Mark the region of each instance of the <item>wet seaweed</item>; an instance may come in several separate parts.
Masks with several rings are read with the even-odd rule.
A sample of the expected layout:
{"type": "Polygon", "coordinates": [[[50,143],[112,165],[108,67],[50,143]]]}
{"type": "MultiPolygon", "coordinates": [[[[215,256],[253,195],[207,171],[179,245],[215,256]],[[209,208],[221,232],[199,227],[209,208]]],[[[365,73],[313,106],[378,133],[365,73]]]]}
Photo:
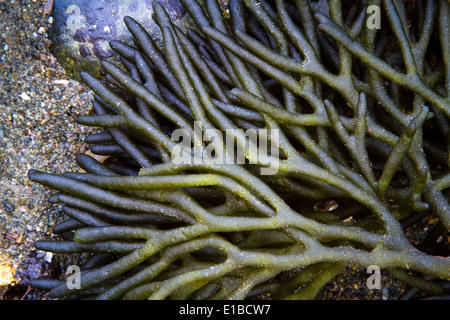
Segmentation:
{"type": "Polygon", "coordinates": [[[30,170],[29,179],[58,191],[50,200],[61,204],[67,219],[53,229],[64,241],[37,241],[36,248],[57,253],[92,253],[94,262],[82,270],[79,287],[70,286],[66,280],[41,279],[32,281],[33,286],[50,290],[51,297],[88,297],[102,299],[244,299],[264,293],[274,299],[316,299],[325,285],[348,265],[378,266],[403,281],[432,295],[444,295],[450,275],[447,238],[450,226],[449,193],[449,60],[448,23],[450,7],[446,1],[418,1],[413,5],[391,0],[353,1],[351,5],[334,2],[230,0],[226,15],[216,2],[181,1],[198,26],[184,33],[173,24],[163,7],[154,1],[154,19],[163,32],[163,46],[159,48],[139,23],[129,16],[124,20],[135,41],[135,47],[114,40],[110,46],[122,57],[123,67],[103,61],[107,83],[83,72],[80,76],[95,94],[93,114],[77,117],[78,124],[103,128],[105,132],[86,137],[93,153],[108,157],[103,163],[86,154],[76,157],[82,171],[58,175],[30,170]],[[192,144],[184,144],[192,161],[178,163],[173,157],[180,144],[173,137],[180,129],[194,137],[192,144]],[[225,140],[213,139],[213,129],[223,133],[233,129],[233,144],[246,152],[241,163],[225,140]],[[264,130],[270,138],[271,151],[247,139],[244,130],[264,130]],[[381,29],[366,27],[371,4],[382,9],[381,29]],[[409,229],[433,218],[437,226],[420,240],[409,229]],[[263,174],[273,159],[277,164],[276,172],[263,174]],[[212,161],[219,156],[226,160],[225,165],[212,161]],[[289,281],[280,281],[280,274],[289,274],[289,281]],[[216,152],[204,157],[209,145],[216,152]],[[409,24],[414,14],[419,16],[414,25],[409,24]]]}

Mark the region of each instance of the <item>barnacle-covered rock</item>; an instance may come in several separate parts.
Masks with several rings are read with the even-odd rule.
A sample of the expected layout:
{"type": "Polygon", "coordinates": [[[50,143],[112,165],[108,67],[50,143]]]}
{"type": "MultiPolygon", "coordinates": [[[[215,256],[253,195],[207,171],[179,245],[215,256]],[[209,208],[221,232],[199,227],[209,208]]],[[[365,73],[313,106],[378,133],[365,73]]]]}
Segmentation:
{"type": "MultiPolygon", "coordinates": [[[[128,43],[132,43],[132,38],[123,21],[123,16],[132,16],[139,20],[156,42],[160,44],[161,31],[152,18],[152,0],[139,1],[135,0],[78,0],[74,1],[62,0],[55,0],[53,8],[53,25],[50,31],[50,38],[53,42],[51,49],[54,55],[58,58],[58,62],[64,67],[71,77],[79,79],[79,71],[87,71],[99,76],[101,70],[100,61],[106,60],[117,62],[119,57],[109,46],[110,40],[118,40],[128,43]]],[[[175,24],[184,30],[187,24],[191,24],[184,8],[179,0],[167,0],[161,2],[168,12],[175,24]]]]}

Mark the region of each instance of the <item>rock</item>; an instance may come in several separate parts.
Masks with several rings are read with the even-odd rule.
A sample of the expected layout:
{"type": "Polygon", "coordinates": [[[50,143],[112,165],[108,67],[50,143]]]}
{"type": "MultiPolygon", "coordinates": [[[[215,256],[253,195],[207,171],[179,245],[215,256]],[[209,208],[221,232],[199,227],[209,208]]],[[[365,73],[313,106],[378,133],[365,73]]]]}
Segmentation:
{"type": "MultiPolygon", "coordinates": [[[[122,19],[126,16],[130,16],[143,25],[157,43],[161,40],[161,31],[152,18],[152,0],[136,1],[138,0],[55,0],[52,9],[53,22],[52,27],[48,32],[52,42],[51,51],[58,61],[64,68],[70,77],[79,80],[78,72],[87,71],[96,76],[101,76],[100,61],[107,60],[118,63],[118,57],[109,45],[109,41],[115,39],[132,45],[132,37],[122,19]]],[[[165,8],[176,25],[184,30],[190,18],[179,0],[165,0],[160,2],[165,8]]]]}
{"type": "Polygon", "coordinates": [[[29,299],[26,296],[30,293],[30,289],[29,285],[31,280],[42,278],[52,278],[59,277],[61,273],[60,267],[56,261],[52,259],[53,254],[46,254],[42,255],[40,252],[32,251],[26,255],[21,268],[16,271],[15,276],[21,280],[17,283],[8,287],[7,291],[3,294],[2,299],[7,300],[29,299]]]}
{"type": "Polygon", "coordinates": [[[23,100],[27,101],[31,100],[30,96],[25,92],[22,92],[20,96],[23,100]]]}
{"type": "Polygon", "coordinates": [[[11,213],[15,210],[15,206],[11,203],[8,201],[4,201],[3,204],[4,210],[9,213],[11,213]]]}

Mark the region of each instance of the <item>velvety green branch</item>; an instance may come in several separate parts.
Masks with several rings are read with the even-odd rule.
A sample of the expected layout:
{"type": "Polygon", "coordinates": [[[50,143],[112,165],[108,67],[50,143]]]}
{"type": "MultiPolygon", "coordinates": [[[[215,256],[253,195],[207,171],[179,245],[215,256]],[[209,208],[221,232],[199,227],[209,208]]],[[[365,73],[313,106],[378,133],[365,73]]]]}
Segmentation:
{"type": "Polygon", "coordinates": [[[277,1],[230,0],[225,16],[217,1],[181,0],[196,26],[185,31],[173,24],[163,4],[153,2],[153,16],[163,35],[159,44],[133,17],[125,17],[125,24],[133,37],[134,45],[111,41],[111,48],[123,58],[125,69],[108,62],[101,63],[107,75],[103,81],[83,72],[80,77],[95,92],[92,114],[79,116],[76,122],[104,130],[85,138],[91,153],[104,156],[101,161],[84,153],[75,159],[81,171],[58,175],[30,169],[29,179],[57,191],[48,202],[58,204],[67,218],[52,229],[65,240],[36,242],[37,249],[59,253],[92,253],[91,269],[81,271],[81,287],[73,289],[62,279],[34,279],[31,285],[50,291],[51,298],[69,296],[102,299],[247,299],[265,295],[275,299],[316,299],[331,280],[349,265],[364,267],[376,265],[408,284],[435,295],[446,294],[442,282],[450,280],[447,233],[450,228],[449,193],[449,88],[448,3],[430,1],[416,8],[400,1],[382,0],[357,1],[347,8],[346,2],[335,0],[323,4],[322,13],[309,0],[277,1]],[[377,30],[368,27],[370,5],[380,6],[385,20],[377,30]],[[418,17],[416,28],[411,24],[418,17]]]}

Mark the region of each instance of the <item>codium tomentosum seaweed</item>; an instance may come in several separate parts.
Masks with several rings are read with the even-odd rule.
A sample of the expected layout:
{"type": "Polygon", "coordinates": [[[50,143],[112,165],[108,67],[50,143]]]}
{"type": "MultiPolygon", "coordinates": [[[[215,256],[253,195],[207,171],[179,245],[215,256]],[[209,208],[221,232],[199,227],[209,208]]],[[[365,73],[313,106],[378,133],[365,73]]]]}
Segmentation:
{"type": "Polygon", "coordinates": [[[76,119],[81,124],[105,129],[86,138],[92,153],[107,156],[103,163],[84,153],[76,158],[82,171],[58,175],[30,170],[29,179],[58,191],[49,201],[60,204],[68,219],[55,226],[54,232],[63,236],[63,241],[37,241],[36,248],[57,253],[93,253],[88,268],[81,269],[79,286],[71,287],[65,279],[37,279],[31,285],[49,290],[52,297],[90,297],[100,299],[244,299],[264,293],[274,299],[311,299],[319,297],[322,287],[349,265],[376,266],[426,293],[437,295],[445,293],[445,281],[450,279],[448,232],[450,227],[449,194],[449,150],[450,78],[448,24],[450,5],[445,1],[418,1],[416,7],[398,0],[353,1],[349,6],[333,0],[325,8],[307,0],[287,1],[230,0],[225,16],[216,1],[207,1],[203,7],[195,0],[181,1],[198,26],[184,33],[173,24],[163,7],[154,1],[154,19],[163,32],[162,47],[158,47],[141,25],[129,16],[124,20],[135,41],[135,47],[113,40],[110,47],[121,56],[123,67],[103,62],[107,83],[82,72],[81,77],[94,92],[93,113],[76,119]],[[382,11],[380,28],[368,28],[369,5],[382,11]],[[431,216],[436,222],[419,238],[409,227],[427,224],[431,216]]]}

